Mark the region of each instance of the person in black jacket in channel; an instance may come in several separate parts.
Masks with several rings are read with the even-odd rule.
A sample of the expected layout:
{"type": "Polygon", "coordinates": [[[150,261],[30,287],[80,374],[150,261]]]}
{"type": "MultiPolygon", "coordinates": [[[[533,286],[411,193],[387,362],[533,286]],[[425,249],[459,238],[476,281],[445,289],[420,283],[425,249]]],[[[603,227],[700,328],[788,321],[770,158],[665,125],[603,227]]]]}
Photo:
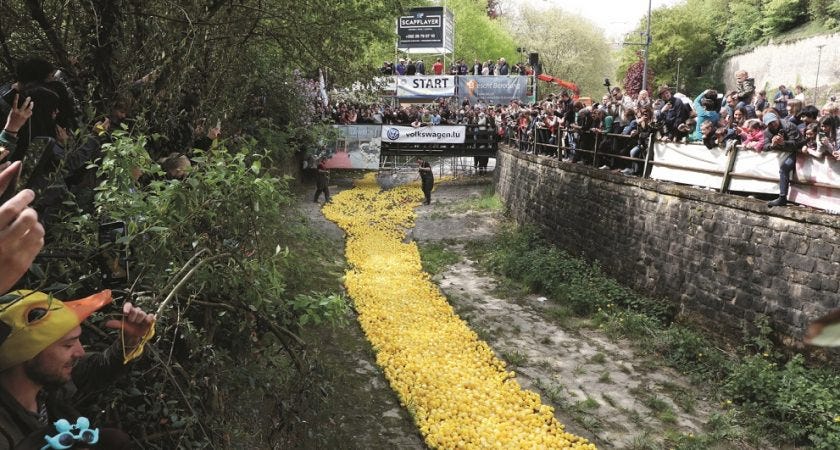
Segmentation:
{"type": "Polygon", "coordinates": [[[418,158],[417,160],[421,182],[421,187],[425,197],[424,205],[430,205],[431,201],[431,194],[434,183],[434,177],[432,169],[429,163],[421,158],[418,158]]]}

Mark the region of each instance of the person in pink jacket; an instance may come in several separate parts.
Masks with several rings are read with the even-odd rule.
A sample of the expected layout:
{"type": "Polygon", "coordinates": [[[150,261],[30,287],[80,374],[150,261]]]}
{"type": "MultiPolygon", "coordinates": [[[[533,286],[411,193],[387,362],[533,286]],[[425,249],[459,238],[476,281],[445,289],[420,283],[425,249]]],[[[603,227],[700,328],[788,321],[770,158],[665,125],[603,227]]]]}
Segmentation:
{"type": "Polygon", "coordinates": [[[764,148],[764,134],[763,125],[759,119],[749,119],[744,125],[743,127],[739,127],[739,132],[741,139],[742,146],[747,149],[753,150],[760,153],[764,148]]]}

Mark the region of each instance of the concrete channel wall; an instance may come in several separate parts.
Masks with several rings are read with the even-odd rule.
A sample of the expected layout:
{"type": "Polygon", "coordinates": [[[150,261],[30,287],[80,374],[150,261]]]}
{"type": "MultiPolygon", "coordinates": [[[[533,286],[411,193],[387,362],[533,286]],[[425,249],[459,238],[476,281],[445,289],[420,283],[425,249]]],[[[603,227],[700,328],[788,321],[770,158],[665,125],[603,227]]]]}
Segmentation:
{"type": "Polygon", "coordinates": [[[538,225],[554,243],[572,253],[598,262],[609,275],[642,292],[677,303],[685,314],[699,318],[709,327],[726,334],[737,335],[745,322],[752,323],[758,314],[766,314],[789,344],[796,346],[810,321],[840,306],[840,216],[794,207],[768,209],[763,201],[617,174],[549,158],[526,154],[502,145],[497,155],[496,190],[516,221],[538,225]]]}

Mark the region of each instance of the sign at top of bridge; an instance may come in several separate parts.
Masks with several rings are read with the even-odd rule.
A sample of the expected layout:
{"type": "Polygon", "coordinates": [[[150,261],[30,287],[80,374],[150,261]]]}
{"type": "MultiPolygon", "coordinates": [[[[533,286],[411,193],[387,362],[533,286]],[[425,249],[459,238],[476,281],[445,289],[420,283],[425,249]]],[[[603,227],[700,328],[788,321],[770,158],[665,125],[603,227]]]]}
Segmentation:
{"type": "Polygon", "coordinates": [[[450,53],[454,51],[454,21],[452,13],[444,7],[418,7],[409,10],[409,14],[399,17],[397,21],[398,50],[410,53],[450,53]]]}

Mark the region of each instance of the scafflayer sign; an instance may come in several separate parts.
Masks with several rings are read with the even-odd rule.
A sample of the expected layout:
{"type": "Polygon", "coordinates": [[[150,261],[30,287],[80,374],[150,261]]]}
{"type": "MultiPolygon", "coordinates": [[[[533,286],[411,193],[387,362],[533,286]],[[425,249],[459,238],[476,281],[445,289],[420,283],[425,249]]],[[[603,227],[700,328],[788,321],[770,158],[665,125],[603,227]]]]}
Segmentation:
{"type": "Polygon", "coordinates": [[[448,9],[441,7],[420,7],[409,9],[409,14],[398,17],[396,26],[398,37],[397,50],[408,53],[441,54],[454,52],[454,17],[448,9]]]}

